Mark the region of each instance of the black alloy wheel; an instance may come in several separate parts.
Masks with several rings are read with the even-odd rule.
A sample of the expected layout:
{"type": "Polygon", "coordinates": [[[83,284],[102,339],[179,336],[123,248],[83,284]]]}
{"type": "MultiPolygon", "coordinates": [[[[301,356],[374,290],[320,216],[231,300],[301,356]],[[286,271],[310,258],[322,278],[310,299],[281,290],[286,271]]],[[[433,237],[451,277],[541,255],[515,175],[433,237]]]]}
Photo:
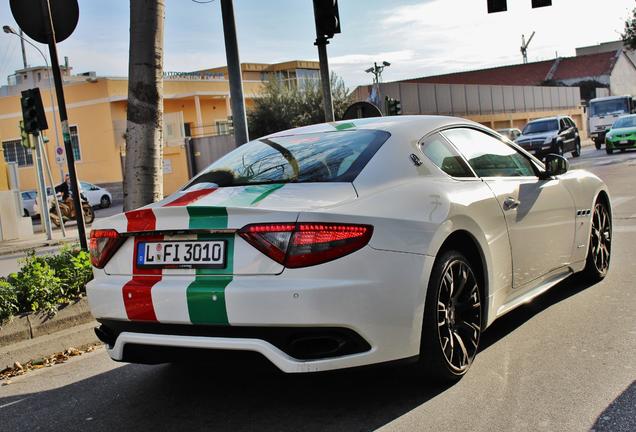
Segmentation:
{"type": "Polygon", "coordinates": [[[600,281],[606,276],[609,269],[611,253],[612,230],[610,214],[605,204],[599,200],[595,205],[591,223],[591,229],[588,253],[586,265],[584,273],[590,281],[600,281]]]}
{"type": "Polygon", "coordinates": [[[424,372],[429,379],[444,382],[453,382],[459,380],[468,370],[477,354],[482,327],[482,309],[481,294],[478,281],[469,261],[461,254],[455,251],[450,251],[441,255],[436,262],[430,278],[426,302],[421,344],[420,359],[424,372]]]}
{"type": "Polygon", "coordinates": [[[594,144],[596,149],[599,150],[601,149],[601,141],[599,140],[594,140],[594,144]]]}

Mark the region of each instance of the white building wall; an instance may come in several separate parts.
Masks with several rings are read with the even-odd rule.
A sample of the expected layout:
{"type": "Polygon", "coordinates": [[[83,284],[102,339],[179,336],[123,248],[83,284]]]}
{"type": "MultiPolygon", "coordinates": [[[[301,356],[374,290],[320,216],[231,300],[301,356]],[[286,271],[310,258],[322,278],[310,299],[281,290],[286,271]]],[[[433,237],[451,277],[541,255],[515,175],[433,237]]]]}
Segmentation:
{"type": "Polygon", "coordinates": [[[625,55],[621,55],[618,59],[614,68],[612,71],[610,79],[610,95],[629,95],[636,96],[636,67],[625,55]]]}

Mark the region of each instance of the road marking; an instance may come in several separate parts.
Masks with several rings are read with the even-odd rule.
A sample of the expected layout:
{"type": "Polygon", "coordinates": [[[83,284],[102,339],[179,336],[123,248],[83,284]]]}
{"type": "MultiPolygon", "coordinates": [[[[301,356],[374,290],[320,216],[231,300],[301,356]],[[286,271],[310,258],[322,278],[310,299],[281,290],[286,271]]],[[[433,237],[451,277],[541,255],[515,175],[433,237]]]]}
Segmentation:
{"type": "Polygon", "coordinates": [[[2,405],[0,405],[0,409],[5,408],[12,405],[19,403],[29,398],[24,398],[2,405]]]}

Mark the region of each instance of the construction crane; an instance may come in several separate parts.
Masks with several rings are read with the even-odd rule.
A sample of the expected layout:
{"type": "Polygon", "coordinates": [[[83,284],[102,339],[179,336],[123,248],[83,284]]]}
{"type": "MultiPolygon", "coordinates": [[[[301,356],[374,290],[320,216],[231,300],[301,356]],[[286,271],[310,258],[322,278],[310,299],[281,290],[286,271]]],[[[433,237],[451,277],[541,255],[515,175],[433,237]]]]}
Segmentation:
{"type": "Polygon", "coordinates": [[[523,62],[524,64],[528,62],[527,55],[527,48],[535,34],[534,30],[526,43],[525,39],[525,35],[522,34],[522,41],[521,48],[520,48],[523,58],[523,62]]]}

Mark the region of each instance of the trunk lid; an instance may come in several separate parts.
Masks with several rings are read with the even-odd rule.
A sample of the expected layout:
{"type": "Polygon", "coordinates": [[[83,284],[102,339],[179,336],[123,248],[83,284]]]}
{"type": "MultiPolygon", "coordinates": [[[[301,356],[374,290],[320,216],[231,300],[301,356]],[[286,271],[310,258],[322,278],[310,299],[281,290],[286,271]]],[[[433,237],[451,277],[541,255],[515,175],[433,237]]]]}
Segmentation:
{"type": "Polygon", "coordinates": [[[299,213],[305,211],[316,211],[337,206],[358,198],[352,183],[289,183],[217,188],[212,185],[201,184],[182,192],[178,192],[157,203],[95,222],[94,229],[114,229],[128,237],[104,268],[105,272],[112,275],[160,275],[164,276],[223,275],[257,275],[282,273],[283,266],[269,258],[234,233],[249,223],[287,222],[295,223],[299,213]],[[225,242],[226,257],[224,268],[151,268],[138,266],[136,260],[143,242],[163,242],[167,241],[184,242],[193,240],[219,240],[225,242]]]}

